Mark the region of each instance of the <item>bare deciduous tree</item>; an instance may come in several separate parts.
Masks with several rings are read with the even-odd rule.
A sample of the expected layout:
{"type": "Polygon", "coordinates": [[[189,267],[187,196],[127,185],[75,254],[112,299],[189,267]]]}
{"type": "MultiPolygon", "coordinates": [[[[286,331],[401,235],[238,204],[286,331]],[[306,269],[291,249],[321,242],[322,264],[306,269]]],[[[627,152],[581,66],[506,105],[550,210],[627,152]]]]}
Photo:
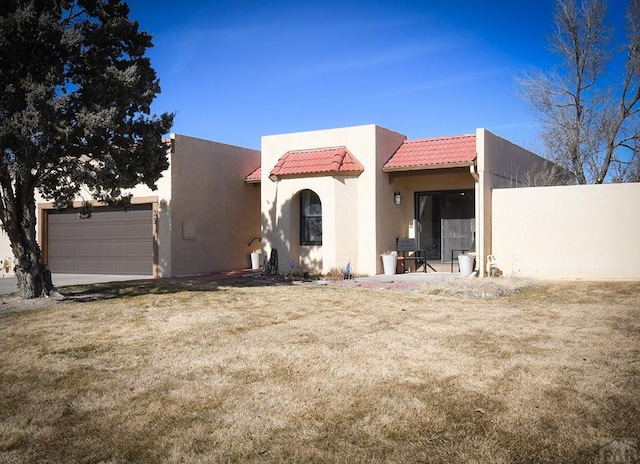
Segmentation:
{"type": "Polygon", "coordinates": [[[552,71],[534,70],[517,79],[524,95],[542,122],[542,137],[550,159],[569,170],[580,184],[601,183],[606,179],[614,181],[629,181],[638,177],[638,144],[640,134],[640,0],[630,0],[626,18],[626,41],[624,47],[615,47],[614,32],[607,23],[607,4],[605,0],[558,0],[554,19],[555,29],[549,40],[550,49],[562,59],[560,65],[552,71]],[[624,70],[613,75],[608,65],[624,61],[624,70]]]}

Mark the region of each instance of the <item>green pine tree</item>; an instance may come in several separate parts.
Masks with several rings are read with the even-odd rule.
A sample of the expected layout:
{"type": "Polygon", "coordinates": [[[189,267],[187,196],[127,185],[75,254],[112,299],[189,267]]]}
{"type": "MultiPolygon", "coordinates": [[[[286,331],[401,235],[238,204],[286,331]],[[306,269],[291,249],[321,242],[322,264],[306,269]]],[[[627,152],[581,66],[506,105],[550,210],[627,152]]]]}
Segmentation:
{"type": "Polygon", "coordinates": [[[138,23],[129,19],[129,7],[118,0],[3,0],[0,4],[0,148],[2,155],[0,166],[0,219],[10,241],[15,258],[19,293],[24,298],[38,297],[49,292],[41,250],[36,240],[36,191],[59,207],[69,206],[81,188],[90,192],[94,199],[110,202],[127,200],[122,190],[142,183],[154,188],[163,171],[168,168],[167,152],[161,138],[172,126],[174,114],[151,115],[151,103],[160,91],[159,81],[144,52],[152,46],[151,36],[139,30],[138,23]]]}

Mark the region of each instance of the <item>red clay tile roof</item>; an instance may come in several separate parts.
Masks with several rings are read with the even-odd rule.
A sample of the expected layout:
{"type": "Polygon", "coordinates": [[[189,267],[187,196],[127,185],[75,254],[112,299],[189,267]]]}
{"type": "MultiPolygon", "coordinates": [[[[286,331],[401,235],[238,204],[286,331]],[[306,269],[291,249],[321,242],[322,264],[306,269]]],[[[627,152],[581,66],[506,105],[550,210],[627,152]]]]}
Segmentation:
{"type": "Polygon", "coordinates": [[[270,174],[270,178],[275,179],[282,177],[292,177],[308,175],[344,175],[361,173],[364,169],[363,165],[344,147],[334,147],[309,150],[291,151],[284,154],[278,161],[270,174]]]}
{"type": "Polygon", "coordinates": [[[463,135],[458,136],[433,138],[405,141],[383,167],[383,171],[399,171],[425,169],[430,169],[441,167],[468,166],[472,164],[476,157],[476,135],[463,135]]]}
{"type": "Polygon", "coordinates": [[[259,165],[259,167],[246,177],[245,178],[245,182],[248,183],[257,183],[261,182],[261,168],[259,165]]]}

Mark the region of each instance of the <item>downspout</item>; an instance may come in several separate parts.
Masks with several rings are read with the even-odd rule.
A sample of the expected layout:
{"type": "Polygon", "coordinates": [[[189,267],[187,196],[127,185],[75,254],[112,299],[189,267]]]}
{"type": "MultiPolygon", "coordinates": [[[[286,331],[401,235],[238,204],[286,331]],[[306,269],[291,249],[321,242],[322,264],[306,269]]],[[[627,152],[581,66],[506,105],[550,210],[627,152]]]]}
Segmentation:
{"type": "Polygon", "coordinates": [[[470,173],[474,179],[475,183],[478,183],[479,181],[479,176],[476,170],[476,168],[475,164],[471,164],[470,167],[470,173]]]}

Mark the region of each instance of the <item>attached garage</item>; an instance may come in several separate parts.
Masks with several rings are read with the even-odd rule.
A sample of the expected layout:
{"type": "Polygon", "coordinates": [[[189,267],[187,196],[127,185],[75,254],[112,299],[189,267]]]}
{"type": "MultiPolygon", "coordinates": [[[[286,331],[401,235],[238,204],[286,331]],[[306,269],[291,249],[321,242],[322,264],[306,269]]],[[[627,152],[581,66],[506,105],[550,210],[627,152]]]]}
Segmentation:
{"type": "Polygon", "coordinates": [[[130,205],[128,208],[94,207],[89,218],[80,218],[79,209],[59,210],[47,209],[46,220],[46,241],[45,256],[50,270],[54,273],[121,274],[130,275],[153,275],[153,213],[151,204],[130,205]]]}

